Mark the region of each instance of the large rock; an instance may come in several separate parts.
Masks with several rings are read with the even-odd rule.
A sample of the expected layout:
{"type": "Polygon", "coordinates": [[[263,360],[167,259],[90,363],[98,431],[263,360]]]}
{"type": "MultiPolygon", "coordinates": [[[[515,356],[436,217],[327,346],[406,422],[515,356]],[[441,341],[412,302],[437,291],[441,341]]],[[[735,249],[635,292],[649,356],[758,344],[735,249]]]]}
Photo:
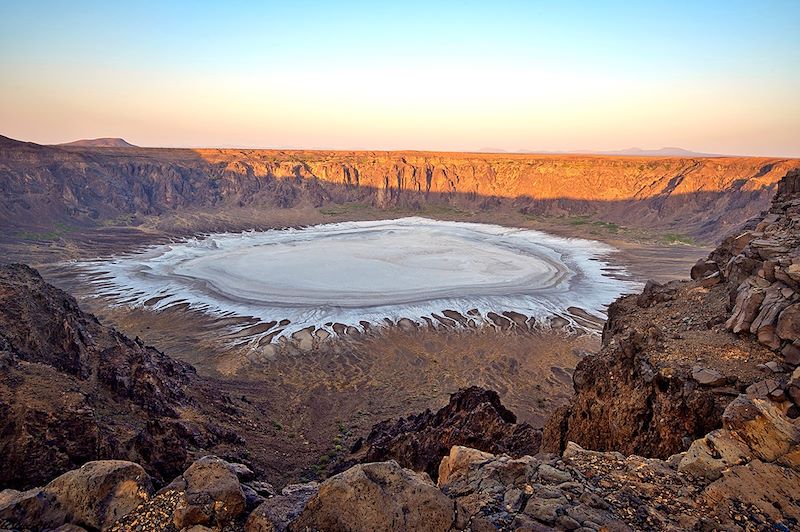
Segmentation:
{"type": "Polygon", "coordinates": [[[403,419],[384,421],[374,426],[365,441],[356,444],[354,454],[346,464],[381,461],[389,459],[396,460],[400,465],[414,470],[427,472],[434,480],[437,476],[440,462],[453,445],[461,445],[493,453],[505,453],[515,456],[538,453],[542,433],[526,423],[518,424],[515,415],[502,405],[496,392],[472,386],[452,394],[448,404],[434,414],[429,410],[403,419]]]}
{"type": "Polygon", "coordinates": [[[795,530],[800,522],[800,507],[797,496],[800,483],[800,472],[773,464],[755,460],[746,464],[733,467],[725,472],[722,477],[705,488],[700,499],[705,506],[714,510],[717,515],[741,515],[735,529],[732,522],[728,529],[751,530],[765,529],[774,530],[795,530]],[[753,516],[752,521],[746,518],[753,516]]]}
{"type": "Polygon", "coordinates": [[[776,332],[781,339],[792,341],[800,340],[800,304],[794,304],[783,310],[778,318],[776,332]]]}
{"type": "Polygon", "coordinates": [[[699,280],[714,276],[720,276],[720,271],[719,267],[715,261],[704,259],[699,259],[691,269],[690,272],[691,279],[695,280],[699,280]]]}
{"type": "Polygon", "coordinates": [[[12,526],[16,528],[31,529],[31,530],[56,528],[67,521],[67,513],[54,497],[39,488],[35,488],[22,492],[11,489],[0,490],[0,526],[12,526]]]}
{"type": "Polygon", "coordinates": [[[749,330],[753,322],[759,313],[761,305],[765,297],[765,293],[763,289],[751,285],[746,282],[740,286],[732,314],[725,324],[732,332],[737,333],[749,330]]]}
{"type": "Polygon", "coordinates": [[[287,485],[279,495],[269,498],[256,508],[249,516],[245,524],[245,532],[283,532],[287,527],[302,511],[310,499],[318,493],[319,485],[316,481],[311,483],[287,485]]]}
{"type": "Polygon", "coordinates": [[[207,456],[196,461],[179,477],[161,491],[178,491],[181,495],[174,512],[173,523],[179,529],[197,525],[222,526],[235,520],[246,510],[246,499],[235,470],[228,462],[214,456],[207,456]]]}
{"type": "Polygon", "coordinates": [[[401,467],[394,461],[358,465],[325,481],[320,487],[318,494],[312,498],[297,519],[288,528],[294,531],[310,530],[389,531],[414,531],[419,530],[448,531],[456,520],[455,504],[433,484],[427,474],[414,472],[401,467]]]}
{"type": "Polygon", "coordinates": [[[723,415],[723,422],[726,429],[749,448],[753,456],[765,462],[780,461],[789,466],[800,469],[800,428],[794,421],[790,419],[769,400],[749,397],[741,394],[726,409],[723,415]]]}
{"type": "Polygon", "coordinates": [[[53,480],[43,488],[37,488],[23,492],[8,490],[0,492],[0,521],[4,520],[22,527],[34,529],[50,529],[66,523],[82,526],[91,529],[105,529],[149,499],[152,492],[152,481],[142,467],[135,463],[119,460],[91,461],[78,469],[67,472],[53,480]]]}
{"type": "Polygon", "coordinates": [[[724,470],[736,465],[747,463],[750,459],[749,450],[745,444],[737,439],[727,429],[720,429],[711,432],[702,438],[695,440],[679,462],[678,471],[709,480],[715,480],[721,476],[724,470]]]}
{"type": "Polygon", "coordinates": [[[70,521],[74,524],[96,529],[106,528],[120,518],[128,514],[140,504],[148,500],[152,492],[151,479],[140,465],[122,460],[92,461],[77,469],[63,474],[48,484],[43,491],[53,497],[66,510],[70,521]]]}

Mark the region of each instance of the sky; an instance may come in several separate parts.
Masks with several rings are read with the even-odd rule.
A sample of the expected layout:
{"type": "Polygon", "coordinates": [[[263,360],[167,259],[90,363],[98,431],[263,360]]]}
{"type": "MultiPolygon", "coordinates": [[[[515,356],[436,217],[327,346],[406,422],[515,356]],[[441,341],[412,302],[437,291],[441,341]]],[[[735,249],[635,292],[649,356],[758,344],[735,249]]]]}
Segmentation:
{"type": "Polygon", "coordinates": [[[745,155],[800,156],[800,0],[708,1],[423,1],[251,2],[155,1],[117,2],[0,0],[0,135],[41,143],[59,143],[81,138],[120,137],[141,146],[538,151],[611,150],[632,147],[677,146],[703,152],[745,155]]]}

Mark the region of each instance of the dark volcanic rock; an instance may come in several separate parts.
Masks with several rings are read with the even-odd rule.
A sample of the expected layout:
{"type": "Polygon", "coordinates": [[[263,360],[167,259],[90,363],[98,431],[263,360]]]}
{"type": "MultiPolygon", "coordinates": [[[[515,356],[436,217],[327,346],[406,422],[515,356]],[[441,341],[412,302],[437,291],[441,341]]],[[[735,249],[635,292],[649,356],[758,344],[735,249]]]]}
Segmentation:
{"type": "Polygon", "coordinates": [[[517,424],[515,415],[503,406],[496,392],[475,387],[471,387],[452,394],[448,405],[433,414],[430,410],[398,420],[387,420],[374,426],[366,440],[357,442],[355,451],[346,464],[395,460],[402,466],[417,471],[425,471],[435,480],[441,458],[447,454],[452,446],[461,445],[494,453],[505,453],[515,456],[538,453],[542,432],[525,423],[517,424]]]}
{"type": "Polygon", "coordinates": [[[0,486],[24,488],[43,483],[57,475],[91,460],[115,458],[142,462],[150,474],[162,480],[175,477],[191,459],[191,453],[232,437],[210,415],[217,416],[209,400],[197,401],[195,395],[218,396],[204,391],[206,386],[191,367],[101,324],[95,317],[80,310],[74,298],[45,282],[35,270],[23,265],[0,266],[0,435],[0,486]],[[191,419],[182,419],[182,410],[189,407],[196,409],[191,419]]]}

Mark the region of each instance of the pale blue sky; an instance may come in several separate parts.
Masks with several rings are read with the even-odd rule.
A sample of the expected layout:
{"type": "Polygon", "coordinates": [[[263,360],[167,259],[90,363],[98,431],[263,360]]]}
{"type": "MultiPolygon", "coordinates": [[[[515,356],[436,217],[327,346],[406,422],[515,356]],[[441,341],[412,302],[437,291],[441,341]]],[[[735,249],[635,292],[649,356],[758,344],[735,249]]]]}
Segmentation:
{"type": "Polygon", "coordinates": [[[413,149],[610,149],[637,146],[678,145],[697,150],[741,154],[800,155],[800,1],[704,2],[321,2],[12,2],[0,0],[0,134],[42,142],[59,142],[79,137],[122,136],[141,145],[219,145],[413,149]]]}

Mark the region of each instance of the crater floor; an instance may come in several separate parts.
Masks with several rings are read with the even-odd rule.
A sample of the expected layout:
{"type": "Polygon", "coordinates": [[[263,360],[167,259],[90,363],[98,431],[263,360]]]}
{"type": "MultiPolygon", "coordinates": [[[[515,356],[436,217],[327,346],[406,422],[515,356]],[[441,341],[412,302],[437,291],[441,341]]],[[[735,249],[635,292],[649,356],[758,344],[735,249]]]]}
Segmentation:
{"type": "Polygon", "coordinates": [[[558,237],[541,232],[493,225],[442,221],[415,217],[392,220],[336,223],[297,229],[215,234],[181,243],[153,246],[139,253],[82,264],[93,275],[96,293],[128,305],[143,305],[157,310],[181,303],[216,314],[250,316],[266,321],[284,322],[284,335],[310,326],[326,327],[335,322],[356,326],[362,321],[383,323],[385,318],[416,320],[447,309],[466,314],[511,311],[539,319],[560,314],[570,321],[568,308],[576,307],[602,317],[604,306],[634,287],[621,270],[609,267],[604,258],[615,249],[599,242],[558,237]]]}

